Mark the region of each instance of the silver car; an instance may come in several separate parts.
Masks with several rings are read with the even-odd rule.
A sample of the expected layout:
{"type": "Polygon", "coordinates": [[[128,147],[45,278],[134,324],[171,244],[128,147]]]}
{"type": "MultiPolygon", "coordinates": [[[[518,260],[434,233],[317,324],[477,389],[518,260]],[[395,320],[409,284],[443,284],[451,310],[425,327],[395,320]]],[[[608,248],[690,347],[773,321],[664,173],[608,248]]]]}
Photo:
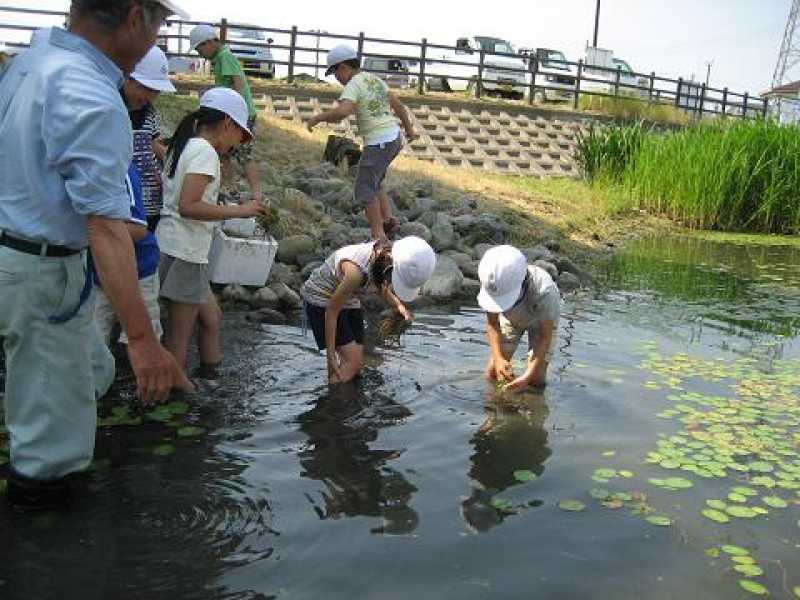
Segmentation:
{"type": "Polygon", "coordinates": [[[416,78],[410,75],[411,61],[404,59],[394,58],[364,57],[362,65],[363,70],[373,73],[386,82],[389,87],[394,88],[408,88],[416,85],[416,78]]]}
{"type": "Polygon", "coordinates": [[[262,77],[271,79],[275,77],[275,65],[273,56],[270,49],[272,38],[267,38],[263,30],[234,27],[229,27],[227,31],[227,37],[226,41],[233,54],[237,57],[248,75],[262,77]]]}

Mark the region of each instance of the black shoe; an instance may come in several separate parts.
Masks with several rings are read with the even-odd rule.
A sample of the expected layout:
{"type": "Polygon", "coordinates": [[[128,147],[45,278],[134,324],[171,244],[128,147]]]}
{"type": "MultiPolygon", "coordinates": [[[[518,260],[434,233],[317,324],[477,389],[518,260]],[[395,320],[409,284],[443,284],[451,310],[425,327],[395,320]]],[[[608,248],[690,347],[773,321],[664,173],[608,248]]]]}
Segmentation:
{"type": "Polygon", "coordinates": [[[52,510],[63,508],[69,505],[72,499],[71,488],[66,478],[61,478],[53,480],[37,480],[26,477],[9,468],[7,484],[7,501],[14,509],[24,512],[34,512],[52,510]]]}

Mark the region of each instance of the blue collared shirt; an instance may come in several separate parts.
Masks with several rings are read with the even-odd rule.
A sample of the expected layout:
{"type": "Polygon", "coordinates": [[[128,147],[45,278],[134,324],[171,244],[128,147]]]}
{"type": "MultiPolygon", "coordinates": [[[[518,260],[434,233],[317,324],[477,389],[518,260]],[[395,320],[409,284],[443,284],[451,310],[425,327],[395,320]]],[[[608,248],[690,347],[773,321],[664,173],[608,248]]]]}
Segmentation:
{"type": "Polygon", "coordinates": [[[38,33],[30,49],[16,57],[8,68],[0,74],[0,229],[30,239],[81,249],[87,247],[87,217],[94,215],[124,220],[130,217],[130,207],[125,182],[128,167],[132,158],[132,136],[128,114],[119,91],[123,81],[123,73],[107,56],[83,38],[61,29],[53,28],[38,33]]]}

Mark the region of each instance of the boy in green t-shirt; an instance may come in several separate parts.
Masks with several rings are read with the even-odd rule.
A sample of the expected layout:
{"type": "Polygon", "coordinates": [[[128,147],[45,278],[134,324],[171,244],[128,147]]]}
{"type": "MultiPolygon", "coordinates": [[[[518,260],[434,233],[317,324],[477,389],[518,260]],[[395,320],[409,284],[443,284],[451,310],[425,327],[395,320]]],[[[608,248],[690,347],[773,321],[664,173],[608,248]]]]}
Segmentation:
{"type": "MultiPolygon", "coordinates": [[[[216,86],[234,89],[244,98],[248,109],[248,127],[254,135],[251,140],[238,146],[230,155],[236,158],[243,170],[248,182],[253,200],[262,201],[262,188],[257,164],[252,158],[255,136],[255,129],[257,113],[253,100],[248,80],[240,63],[228,47],[220,42],[215,28],[208,25],[198,25],[190,31],[190,45],[201,56],[211,62],[216,86]]],[[[222,168],[224,173],[230,173],[230,158],[225,156],[222,160],[222,168]]]]}
{"type": "Polygon", "coordinates": [[[335,108],[312,117],[306,123],[310,131],[320,122],[336,123],[355,113],[359,134],[364,140],[364,147],[355,181],[354,194],[357,203],[363,204],[373,239],[387,241],[399,224],[392,214],[389,199],[382,185],[390,165],[402,149],[403,141],[400,130],[402,124],[407,142],[412,141],[418,137],[405,107],[380,78],[370,73],[361,71],[357,51],[349,46],[341,45],[330,50],[327,57],[327,75],[334,74],[344,89],[335,108]]]}

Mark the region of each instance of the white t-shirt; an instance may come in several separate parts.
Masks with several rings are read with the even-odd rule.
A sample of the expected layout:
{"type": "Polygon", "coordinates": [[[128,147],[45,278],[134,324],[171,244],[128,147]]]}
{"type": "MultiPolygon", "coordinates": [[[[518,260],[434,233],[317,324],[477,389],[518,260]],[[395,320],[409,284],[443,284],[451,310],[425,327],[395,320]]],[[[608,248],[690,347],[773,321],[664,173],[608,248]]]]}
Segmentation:
{"type": "Polygon", "coordinates": [[[560,293],[557,286],[548,273],[536,265],[528,265],[528,286],[525,292],[513,307],[503,313],[502,317],[510,323],[513,328],[520,330],[530,330],[543,320],[547,320],[558,323],[561,309],[560,293]]]}
{"type": "Polygon", "coordinates": [[[188,174],[208,175],[213,178],[204,190],[202,201],[216,206],[220,185],[220,160],[217,153],[207,140],[195,137],[189,140],[180,158],[173,178],[165,177],[163,208],[156,234],[161,252],[184,261],[203,264],[207,263],[213,235],[214,222],[188,219],[180,215],[179,204],[184,180],[188,174]]]}
{"type": "Polygon", "coordinates": [[[399,120],[392,112],[389,101],[389,90],[387,85],[379,78],[372,73],[360,72],[351,78],[341,95],[339,100],[349,100],[356,104],[356,118],[359,135],[363,137],[365,144],[372,145],[393,141],[399,134],[399,120]]]}

